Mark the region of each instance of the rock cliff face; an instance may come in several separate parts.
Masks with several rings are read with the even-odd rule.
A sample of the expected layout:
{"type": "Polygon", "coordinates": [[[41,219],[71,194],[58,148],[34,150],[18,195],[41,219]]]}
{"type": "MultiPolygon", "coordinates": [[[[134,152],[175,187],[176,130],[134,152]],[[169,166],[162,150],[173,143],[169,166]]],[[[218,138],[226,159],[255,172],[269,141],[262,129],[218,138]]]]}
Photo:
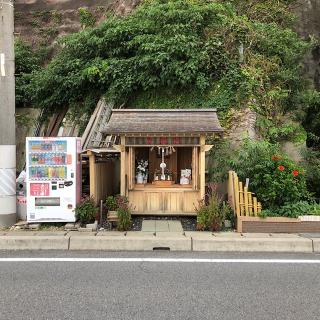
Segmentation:
{"type": "MultiPolygon", "coordinates": [[[[320,0],[300,0],[296,6],[294,10],[298,18],[296,25],[296,29],[299,34],[306,39],[313,35],[319,38],[320,36],[320,0]]],[[[306,74],[313,82],[316,89],[320,91],[320,46],[316,47],[312,53],[306,57],[304,65],[306,74]]]]}
{"type": "Polygon", "coordinates": [[[259,136],[256,130],[256,124],[257,116],[256,112],[250,109],[251,108],[247,108],[242,110],[233,110],[230,122],[231,123],[230,128],[226,128],[227,130],[227,136],[231,143],[231,147],[237,149],[243,140],[243,139],[248,138],[255,140],[259,139],[259,136]]]}
{"type": "Polygon", "coordinates": [[[120,15],[124,15],[131,11],[138,3],[138,0],[15,0],[15,34],[35,47],[45,47],[54,48],[57,38],[81,30],[79,8],[84,7],[95,17],[97,24],[104,19],[105,15],[111,11],[120,15]]]}

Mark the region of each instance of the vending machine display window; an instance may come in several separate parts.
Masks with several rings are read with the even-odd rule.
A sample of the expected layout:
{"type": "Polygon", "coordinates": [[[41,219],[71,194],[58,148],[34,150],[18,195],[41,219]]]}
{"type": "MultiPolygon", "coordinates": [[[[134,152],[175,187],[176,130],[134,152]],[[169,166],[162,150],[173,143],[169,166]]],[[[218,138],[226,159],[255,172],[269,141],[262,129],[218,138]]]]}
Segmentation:
{"type": "Polygon", "coordinates": [[[81,162],[76,160],[81,157],[81,139],[73,137],[49,138],[33,137],[26,140],[26,160],[27,182],[27,220],[31,222],[74,222],[75,218],[74,209],[80,200],[81,190],[81,162]]]}

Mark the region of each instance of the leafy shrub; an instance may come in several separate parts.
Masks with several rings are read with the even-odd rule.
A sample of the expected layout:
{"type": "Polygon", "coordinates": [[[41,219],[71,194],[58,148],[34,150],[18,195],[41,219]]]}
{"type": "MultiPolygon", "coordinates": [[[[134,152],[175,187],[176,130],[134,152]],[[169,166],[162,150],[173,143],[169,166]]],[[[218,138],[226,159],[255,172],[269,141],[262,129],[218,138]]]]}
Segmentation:
{"type": "Polygon", "coordinates": [[[206,197],[207,201],[203,200],[199,202],[199,206],[196,208],[197,216],[197,230],[203,230],[218,231],[221,229],[225,216],[224,217],[225,211],[222,207],[222,200],[219,196],[216,191],[216,185],[212,184],[209,187],[208,195],[207,193],[206,197]]]}
{"type": "Polygon", "coordinates": [[[287,204],[279,208],[271,210],[263,210],[260,215],[262,217],[272,216],[276,217],[277,216],[286,217],[297,218],[298,216],[309,215],[320,215],[320,204],[314,202],[310,203],[306,201],[299,201],[299,202],[287,204]]]}
{"type": "MultiPolygon", "coordinates": [[[[304,90],[300,75],[299,63],[310,46],[308,42],[301,39],[290,27],[292,15],[286,0],[276,1],[255,1],[246,6],[246,1],[229,1],[181,0],[173,1],[154,0],[142,2],[131,14],[124,17],[110,16],[99,26],[85,29],[60,40],[61,50],[45,68],[32,74],[31,84],[25,90],[29,93],[34,104],[47,110],[64,109],[75,105],[76,110],[82,109],[84,113],[89,113],[103,94],[118,104],[125,102],[131,97],[151,91],[170,90],[174,92],[193,92],[191,99],[196,98],[192,105],[207,107],[214,105],[220,110],[227,110],[232,107],[249,106],[272,118],[275,111],[298,108],[296,96],[304,90]],[[243,54],[239,53],[239,46],[243,47],[243,54]],[[261,14],[261,7],[266,14],[261,14]]],[[[83,25],[93,25],[94,21],[86,9],[81,9],[79,13],[83,25]]],[[[179,106],[183,105],[180,101],[176,100],[179,106]]],[[[169,107],[173,103],[166,103],[169,107]]]]}
{"type": "Polygon", "coordinates": [[[116,211],[118,208],[117,201],[115,197],[113,196],[108,196],[106,200],[106,206],[109,212],[110,211],[116,211]]]}
{"type": "Polygon", "coordinates": [[[98,207],[97,209],[94,203],[94,200],[91,198],[86,198],[81,201],[81,202],[75,209],[75,214],[77,219],[79,219],[82,224],[93,222],[95,218],[98,211],[98,207]]]}
{"type": "Polygon", "coordinates": [[[16,93],[16,107],[30,107],[29,103],[31,99],[28,87],[31,80],[31,76],[32,72],[38,70],[40,67],[40,60],[37,55],[32,49],[32,47],[24,42],[18,37],[15,42],[15,59],[16,93]]]}
{"type": "Polygon", "coordinates": [[[78,10],[79,15],[80,23],[83,28],[89,27],[93,27],[96,21],[96,20],[92,13],[87,9],[83,7],[80,7],[78,10]]]}
{"type": "Polygon", "coordinates": [[[295,203],[303,200],[307,200],[311,197],[307,189],[306,180],[304,170],[290,159],[284,154],[280,152],[278,145],[271,144],[263,141],[257,142],[246,140],[240,149],[237,157],[233,163],[233,167],[238,174],[241,180],[250,179],[250,189],[255,192],[260,202],[262,202],[263,208],[268,209],[278,208],[289,203],[295,203]]]}
{"type": "Polygon", "coordinates": [[[300,97],[301,101],[300,103],[303,107],[304,115],[302,123],[304,127],[308,133],[307,142],[307,146],[319,151],[320,149],[320,92],[313,90],[306,90],[300,97]]]}
{"type": "Polygon", "coordinates": [[[125,231],[130,229],[131,227],[131,208],[130,206],[127,198],[123,196],[117,196],[116,198],[117,206],[118,220],[118,224],[117,226],[119,231],[125,231]]]}
{"type": "Polygon", "coordinates": [[[305,174],[307,182],[307,186],[309,191],[312,192],[317,199],[320,199],[320,151],[314,149],[308,148],[308,150],[307,148],[303,154],[304,158],[304,159],[302,164],[305,170],[305,174]]]}
{"type": "Polygon", "coordinates": [[[272,143],[277,143],[283,141],[302,142],[306,141],[307,135],[304,129],[301,124],[291,121],[288,117],[284,117],[277,119],[273,119],[271,120],[264,117],[258,117],[256,125],[260,135],[264,137],[264,139],[272,143]]]}
{"type": "Polygon", "coordinates": [[[207,164],[208,170],[208,181],[216,183],[221,183],[227,180],[228,176],[228,172],[230,169],[230,164],[234,158],[234,151],[230,145],[230,141],[225,139],[217,138],[211,142],[214,146],[210,151],[207,164]]]}

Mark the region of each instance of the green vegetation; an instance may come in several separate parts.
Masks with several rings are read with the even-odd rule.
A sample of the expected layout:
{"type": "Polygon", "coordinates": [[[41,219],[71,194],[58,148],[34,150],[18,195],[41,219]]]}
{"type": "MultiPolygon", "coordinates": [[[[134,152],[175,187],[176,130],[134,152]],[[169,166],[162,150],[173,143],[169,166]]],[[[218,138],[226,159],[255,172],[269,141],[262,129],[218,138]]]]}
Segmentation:
{"type": "Polygon", "coordinates": [[[210,151],[208,159],[208,182],[221,183],[228,179],[228,172],[232,167],[233,162],[235,157],[235,151],[231,148],[230,143],[227,139],[223,139],[217,138],[211,142],[214,146],[210,151]]]}
{"type": "Polygon", "coordinates": [[[303,168],[297,165],[284,154],[280,152],[278,145],[267,143],[269,142],[254,142],[247,140],[242,146],[237,156],[234,160],[233,166],[242,181],[249,177],[250,181],[250,189],[254,190],[262,204],[263,208],[270,209],[282,207],[284,205],[312,198],[307,189],[306,178],[303,168]]]}
{"type": "Polygon", "coordinates": [[[117,196],[116,198],[117,208],[118,220],[117,229],[120,231],[126,231],[131,229],[131,208],[130,206],[127,198],[123,196],[117,196]]]}
{"type": "Polygon", "coordinates": [[[202,231],[206,230],[213,231],[220,231],[223,225],[223,223],[226,217],[230,218],[230,209],[228,205],[222,201],[222,198],[218,194],[216,189],[218,185],[214,184],[210,184],[208,188],[208,193],[206,196],[206,200],[204,199],[200,201],[196,209],[197,215],[197,229],[202,231]]]}
{"type": "Polygon", "coordinates": [[[308,148],[310,149],[306,149],[303,155],[304,157],[302,164],[305,170],[306,174],[307,186],[309,191],[312,192],[317,199],[320,199],[320,150],[316,148],[308,148]]]}
{"type": "Polygon", "coordinates": [[[81,25],[83,28],[89,27],[93,27],[95,25],[96,21],[96,20],[94,16],[88,9],[82,7],[78,9],[79,16],[81,25]]]}
{"type": "Polygon", "coordinates": [[[307,215],[320,215],[320,204],[314,202],[300,201],[299,202],[289,203],[279,208],[278,208],[271,210],[263,210],[260,214],[261,217],[273,216],[274,217],[280,216],[287,217],[296,218],[300,216],[307,215]]]}
{"type": "Polygon", "coordinates": [[[107,209],[109,210],[107,211],[116,211],[118,208],[117,202],[117,198],[113,196],[108,196],[106,199],[106,200],[105,204],[107,209]]]}
{"type": "Polygon", "coordinates": [[[31,98],[29,89],[30,87],[30,82],[32,78],[32,73],[40,69],[40,64],[41,62],[38,56],[33,52],[32,48],[21,40],[17,39],[15,43],[15,65],[16,87],[16,106],[21,107],[30,106],[31,102],[31,98]]]}
{"type": "MultiPolygon", "coordinates": [[[[61,42],[62,48],[47,67],[33,73],[29,90],[34,105],[44,108],[49,112],[68,106],[79,114],[90,113],[100,96],[104,95],[117,104],[125,102],[134,105],[160,107],[216,107],[220,111],[248,106],[256,110],[268,120],[279,123],[283,113],[297,109],[299,105],[298,97],[305,88],[300,76],[300,62],[305,52],[310,48],[310,44],[302,40],[290,28],[293,18],[287,6],[289,1],[226,1],[184,0],[172,1],[154,0],[146,1],[127,17],[110,16],[98,27],[87,28],[80,32],[66,37],[61,42]],[[154,103],[155,99],[162,103],[154,103]]],[[[84,25],[92,25],[87,12],[85,8],[79,12],[84,25]]]]}
{"type": "Polygon", "coordinates": [[[94,200],[90,198],[85,198],[75,209],[75,215],[78,220],[83,224],[89,223],[93,222],[98,212],[98,208],[95,206],[94,201],[94,200]]]}

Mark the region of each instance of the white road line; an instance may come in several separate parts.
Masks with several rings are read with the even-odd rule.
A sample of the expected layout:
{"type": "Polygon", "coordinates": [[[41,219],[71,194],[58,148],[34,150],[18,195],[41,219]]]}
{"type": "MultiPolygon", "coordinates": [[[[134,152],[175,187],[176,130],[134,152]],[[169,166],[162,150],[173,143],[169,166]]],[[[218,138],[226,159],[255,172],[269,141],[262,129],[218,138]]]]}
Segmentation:
{"type": "Polygon", "coordinates": [[[19,258],[0,258],[0,263],[3,262],[139,262],[180,263],[211,263],[215,264],[224,263],[242,263],[279,264],[320,264],[320,260],[292,259],[208,259],[178,258],[76,258],[78,257],[70,258],[26,258],[23,257],[19,258]]]}

